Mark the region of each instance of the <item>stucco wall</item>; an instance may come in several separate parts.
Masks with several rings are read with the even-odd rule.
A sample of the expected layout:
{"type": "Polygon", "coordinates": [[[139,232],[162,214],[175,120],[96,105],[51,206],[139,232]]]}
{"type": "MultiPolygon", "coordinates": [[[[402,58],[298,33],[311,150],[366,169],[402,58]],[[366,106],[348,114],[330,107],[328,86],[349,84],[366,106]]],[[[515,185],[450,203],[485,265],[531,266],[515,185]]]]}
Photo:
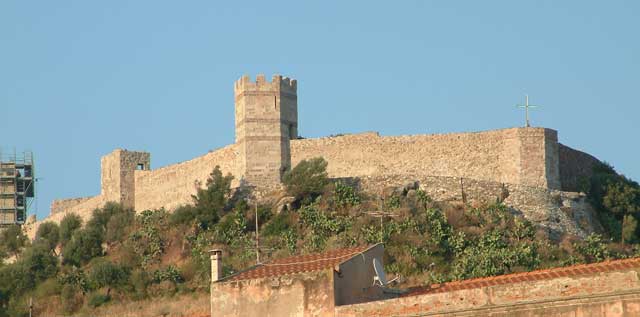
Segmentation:
{"type": "Polygon", "coordinates": [[[375,273],[373,266],[373,259],[376,258],[383,264],[384,248],[382,244],[378,244],[365,252],[350,259],[340,264],[338,272],[334,272],[334,286],[335,306],[340,305],[353,304],[386,298],[380,286],[373,286],[373,280],[375,273]]]}
{"type": "Polygon", "coordinates": [[[291,140],[292,163],[293,167],[302,160],[320,156],[329,161],[328,172],[331,177],[355,177],[389,175],[416,175],[451,176],[556,189],[560,188],[558,171],[557,142],[557,134],[554,130],[539,128],[514,128],[482,132],[429,135],[394,136],[382,137],[375,133],[367,133],[315,139],[291,140]]]}
{"type": "Polygon", "coordinates": [[[323,271],[290,275],[268,278],[231,282],[212,283],[211,292],[211,317],[241,317],[246,316],[279,317],[285,316],[298,317],[333,317],[334,298],[332,289],[333,279],[333,269],[323,271]]]}
{"type": "Polygon", "coordinates": [[[439,292],[346,306],[336,307],[336,316],[348,317],[363,316],[373,317],[388,316],[568,316],[576,317],[587,316],[640,316],[640,282],[638,269],[627,269],[618,271],[570,277],[553,278],[534,282],[521,282],[438,293],[439,292]]]}

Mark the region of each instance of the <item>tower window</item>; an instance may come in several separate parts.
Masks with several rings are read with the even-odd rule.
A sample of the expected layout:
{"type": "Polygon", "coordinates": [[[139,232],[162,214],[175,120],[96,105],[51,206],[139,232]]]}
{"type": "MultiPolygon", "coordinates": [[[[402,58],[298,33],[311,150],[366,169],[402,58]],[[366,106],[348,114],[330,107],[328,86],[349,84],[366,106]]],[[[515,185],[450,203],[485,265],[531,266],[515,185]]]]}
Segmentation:
{"type": "Polygon", "coordinates": [[[136,167],[136,170],[145,170],[145,165],[142,163],[138,163],[136,167]]]}

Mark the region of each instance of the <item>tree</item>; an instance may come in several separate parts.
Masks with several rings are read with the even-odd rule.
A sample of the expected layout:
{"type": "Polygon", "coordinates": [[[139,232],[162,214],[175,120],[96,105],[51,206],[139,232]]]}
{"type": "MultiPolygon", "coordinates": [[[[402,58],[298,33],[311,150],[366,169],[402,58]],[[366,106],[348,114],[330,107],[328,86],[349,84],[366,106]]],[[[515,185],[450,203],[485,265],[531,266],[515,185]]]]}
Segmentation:
{"type": "Polygon", "coordinates": [[[320,195],[325,187],[329,182],[326,170],[328,163],[321,156],[307,160],[303,160],[296,165],[293,169],[285,173],[283,178],[283,182],[286,187],[287,192],[291,195],[299,199],[309,196],[314,197],[320,195]]]}
{"type": "Polygon", "coordinates": [[[11,225],[7,227],[7,228],[0,232],[0,248],[10,255],[17,255],[19,252],[25,245],[27,241],[27,238],[22,231],[20,226],[16,225],[11,225]]]}
{"type": "Polygon", "coordinates": [[[62,253],[65,263],[79,266],[86,263],[93,258],[102,255],[102,251],[103,233],[98,228],[85,228],[75,232],[72,238],[63,249],[62,253]]]}
{"type": "Polygon", "coordinates": [[[629,214],[624,216],[622,226],[622,234],[621,238],[622,242],[632,243],[636,241],[636,235],[638,224],[637,219],[633,215],[629,214]]]}
{"type": "Polygon", "coordinates": [[[39,225],[36,234],[36,241],[42,242],[49,250],[53,250],[59,242],[60,238],[60,232],[59,227],[56,223],[50,222],[46,222],[39,225]]]}
{"type": "Polygon", "coordinates": [[[226,207],[231,191],[231,183],[233,179],[233,175],[228,174],[224,177],[219,166],[216,166],[207,180],[205,188],[198,188],[196,195],[192,195],[196,209],[196,214],[195,218],[200,227],[207,229],[218,222],[225,207],[226,207]]]}
{"type": "Polygon", "coordinates": [[[77,214],[73,213],[68,213],[70,214],[65,215],[60,223],[60,243],[64,246],[72,237],[75,231],[82,226],[82,220],[77,214]]]}
{"type": "Polygon", "coordinates": [[[129,228],[133,225],[135,216],[135,212],[128,210],[123,210],[123,212],[115,214],[110,218],[107,224],[106,229],[105,240],[110,243],[118,241],[123,241],[125,238],[129,228]]]}
{"type": "Polygon", "coordinates": [[[90,278],[97,288],[107,287],[107,295],[109,295],[112,288],[120,288],[124,286],[127,282],[129,278],[130,273],[128,269],[112,262],[108,261],[99,261],[93,268],[90,274],[90,278]]]}

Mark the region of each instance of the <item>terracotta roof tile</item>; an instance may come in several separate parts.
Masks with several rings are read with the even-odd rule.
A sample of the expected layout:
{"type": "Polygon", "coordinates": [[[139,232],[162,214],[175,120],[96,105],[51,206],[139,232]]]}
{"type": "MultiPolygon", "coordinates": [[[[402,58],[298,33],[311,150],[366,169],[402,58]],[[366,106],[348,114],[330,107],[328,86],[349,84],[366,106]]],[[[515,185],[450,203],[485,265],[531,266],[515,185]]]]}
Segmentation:
{"type": "Polygon", "coordinates": [[[360,246],[351,248],[331,250],[326,252],[294,256],[275,260],[252,267],[246,270],[224,278],[221,282],[237,281],[279,276],[308,272],[320,271],[334,267],[351,258],[364,252],[374,246],[360,246]]]}
{"type": "Polygon", "coordinates": [[[640,267],[640,257],[636,258],[608,261],[590,264],[586,264],[578,265],[519,273],[465,280],[412,288],[406,293],[402,295],[403,297],[434,293],[439,293],[457,290],[477,288],[487,286],[508,284],[527,281],[536,281],[561,277],[578,276],[604,272],[608,272],[625,269],[640,267]]]}

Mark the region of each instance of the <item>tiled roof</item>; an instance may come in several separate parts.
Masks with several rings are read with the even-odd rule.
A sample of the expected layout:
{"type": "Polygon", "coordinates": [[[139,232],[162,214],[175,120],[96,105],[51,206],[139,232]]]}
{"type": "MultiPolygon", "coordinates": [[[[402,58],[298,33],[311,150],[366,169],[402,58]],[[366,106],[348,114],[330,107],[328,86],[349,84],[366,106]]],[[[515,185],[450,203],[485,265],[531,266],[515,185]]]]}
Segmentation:
{"type": "Polygon", "coordinates": [[[590,264],[577,265],[565,267],[540,270],[530,272],[518,273],[489,277],[465,280],[412,288],[406,293],[402,295],[403,297],[420,295],[434,293],[439,293],[460,290],[523,282],[535,281],[551,279],[563,277],[575,277],[585,275],[622,270],[640,267],[640,257],[636,258],[608,261],[590,264]]]}
{"type": "Polygon", "coordinates": [[[279,276],[308,272],[319,271],[332,268],[353,257],[363,253],[374,246],[360,246],[358,247],[331,250],[326,252],[295,256],[275,260],[261,264],[222,279],[221,282],[235,281],[255,279],[279,276]]]}

